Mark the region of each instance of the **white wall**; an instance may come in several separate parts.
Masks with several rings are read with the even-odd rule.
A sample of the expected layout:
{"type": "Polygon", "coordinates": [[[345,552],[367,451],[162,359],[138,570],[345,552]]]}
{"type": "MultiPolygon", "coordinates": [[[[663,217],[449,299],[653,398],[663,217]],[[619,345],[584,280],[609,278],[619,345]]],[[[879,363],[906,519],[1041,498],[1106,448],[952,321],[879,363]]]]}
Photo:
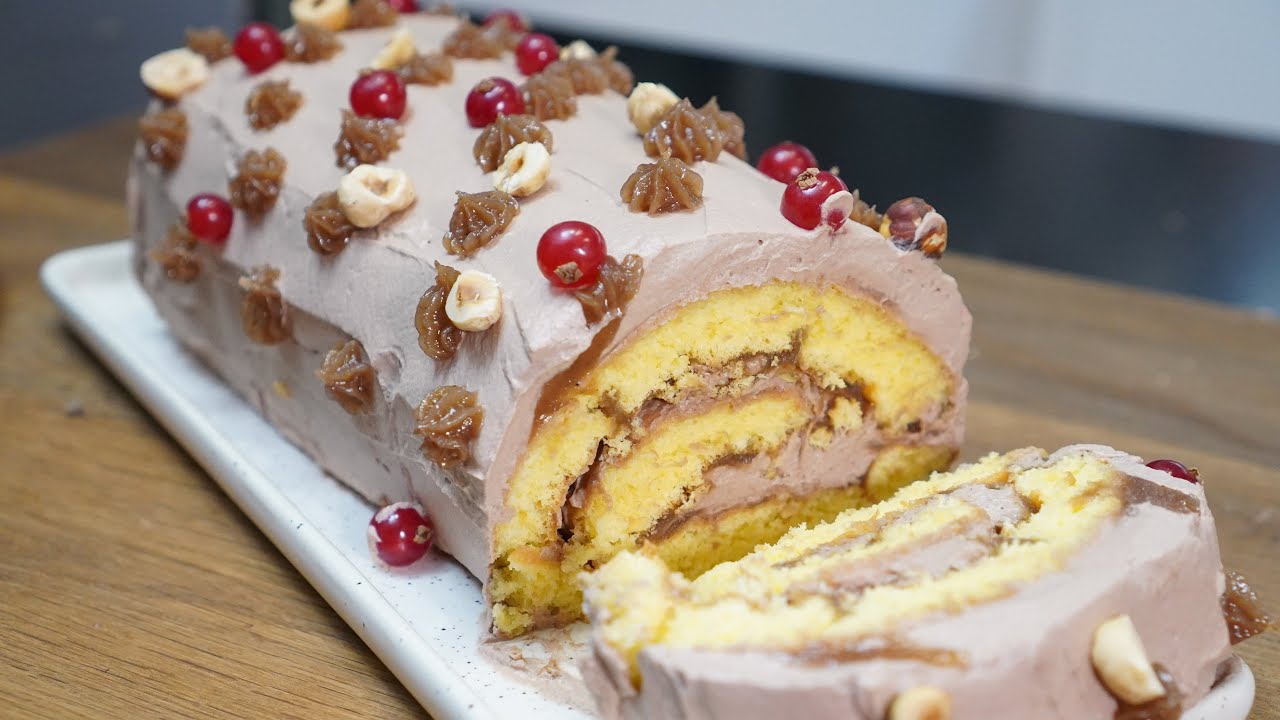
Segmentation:
{"type": "Polygon", "coordinates": [[[1186,0],[921,0],[870,2],[866,0],[644,0],[482,0],[462,4],[476,13],[496,6],[512,6],[556,26],[591,34],[833,74],[961,92],[1014,98],[1031,103],[1280,141],[1280,0],[1237,0],[1221,3],[1186,0]]]}

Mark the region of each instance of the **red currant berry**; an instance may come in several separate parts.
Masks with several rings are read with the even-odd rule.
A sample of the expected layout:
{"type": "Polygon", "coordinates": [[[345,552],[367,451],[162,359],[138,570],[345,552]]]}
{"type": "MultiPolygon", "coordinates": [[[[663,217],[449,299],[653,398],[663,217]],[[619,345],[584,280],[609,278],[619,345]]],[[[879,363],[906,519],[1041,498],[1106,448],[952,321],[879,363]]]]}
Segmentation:
{"type": "Polygon", "coordinates": [[[605,262],[607,253],[604,238],[596,227],[581,221],[565,221],[552,226],[544,232],[539,241],[536,252],[538,266],[542,273],[554,287],[566,289],[580,289],[594,284],[598,277],[600,266],[605,262]]]}
{"type": "Polygon", "coordinates": [[[388,6],[399,13],[414,13],[420,11],[416,0],[386,0],[388,6]]]}
{"type": "Polygon", "coordinates": [[[483,22],[483,27],[490,27],[500,22],[505,22],[510,30],[514,32],[525,32],[529,29],[527,24],[523,17],[513,10],[509,9],[494,10],[486,16],[483,22]]]}
{"type": "Polygon", "coordinates": [[[500,77],[491,77],[478,82],[468,94],[465,101],[465,111],[470,125],[477,128],[489,125],[500,115],[516,115],[524,112],[525,106],[521,92],[512,82],[500,77]]]}
{"type": "Polygon", "coordinates": [[[406,90],[403,82],[397,73],[389,70],[377,70],[363,74],[354,81],[350,89],[349,98],[352,109],[360,117],[398,119],[402,117],[406,104],[406,90]]]}
{"type": "Polygon", "coordinates": [[[823,202],[836,193],[847,190],[845,183],[832,173],[810,168],[804,171],[791,182],[784,191],[781,204],[781,213],[792,223],[806,230],[814,230],[823,220],[823,202]]]}
{"type": "Polygon", "coordinates": [[[806,147],[795,142],[783,142],[766,149],[757,162],[757,169],[769,177],[784,183],[790,183],[801,173],[808,168],[818,166],[815,155],[806,147]]]}
{"type": "Polygon", "coordinates": [[[1146,466],[1158,471],[1164,472],[1176,478],[1194,483],[1199,483],[1199,474],[1197,470],[1189,467],[1177,461],[1169,459],[1158,459],[1147,463],[1146,466]]]}
{"type": "Polygon", "coordinates": [[[278,31],[268,23],[260,22],[253,22],[244,26],[236,35],[233,46],[234,52],[250,73],[256,74],[272,66],[284,58],[285,54],[284,43],[278,31]]]}
{"type": "Polygon", "coordinates": [[[549,36],[541,33],[528,33],[521,39],[515,51],[516,64],[521,73],[528,75],[532,75],[542,70],[559,57],[560,49],[556,42],[549,36]]]}
{"type": "Polygon", "coordinates": [[[411,502],[398,502],[379,509],[371,520],[367,533],[371,549],[387,565],[397,567],[409,565],[423,557],[432,546],[434,538],[434,526],[421,506],[411,502]]]}
{"type": "Polygon", "coordinates": [[[202,193],[193,196],[189,201],[186,208],[188,230],[197,240],[216,245],[222,245],[230,234],[233,218],[233,209],[229,202],[220,196],[209,193],[202,193]]]}

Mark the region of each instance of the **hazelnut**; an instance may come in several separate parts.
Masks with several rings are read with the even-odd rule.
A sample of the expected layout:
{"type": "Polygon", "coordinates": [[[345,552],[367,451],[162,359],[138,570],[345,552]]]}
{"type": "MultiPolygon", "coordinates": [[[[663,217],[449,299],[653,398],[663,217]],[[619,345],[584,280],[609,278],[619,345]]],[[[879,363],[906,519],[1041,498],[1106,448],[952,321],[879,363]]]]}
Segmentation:
{"type": "Polygon", "coordinates": [[[657,83],[642,82],[636,85],[628,98],[627,105],[627,111],[628,117],[639,133],[643,136],[669,108],[677,103],[680,99],[667,86],[657,83]]]}
{"type": "Polygon", "coordinates": [[[493,185],[496,190],[518,197],[525,197],[538,191],[545,183],[550,172],[551,160],[546,146],[539,142],[521,142],[507,151],[500,166],[493,172],[493,185]]]}
{"type": "Polygon", "coordinates": [[[461,273],[450,290],[445,303],[445,312],[451,322],[461,330],[475,332],[486,330],[497,322],[502,314],[502,299],[499,284],[494,276],[479,271],[469,270],[461,273]]]}
{"type": "Polygon", "coordinates": [[[371,67],[378,70],[394,70],[408,63],[417,54],[412,35],[407,28],[399,28],[391,37],[371,63],[371,67]]]}
{"type": "Polygon", "coordinates": [[[586,60],[595,59],[597,55],[596,51],[587,43],[583,40],[579,39],[573,41],[560,50],[560,60],[586,60]]]}
{"type": "Polygon", "coordinates": [[[951,701],[949,695],[938,688],[927,686],[917,686],[901,693],[892,701],[888,715],[889,720],[949,720],[951,716],[951,701]]]}
{"type": "Polygon", "coordinates": [[[203,84],[209,75],[208,62],[204,57],[186,48],[179,48],[157,54],[142,63],[140,69],[140,75],[144,85],[156,95],[169,100],[175,100],[203,84]]]}
{"type": "Polygon", "coordinates": [[[335,32],[344,29],[347,25],[350,13],[350,0],[292,0],[289,7],[290,11],[295,23],[301,24],[305,23],[322,27],[335,32]]]}
{"type": "Polygon", "coordinates": [[[1166,691],[1150,661],[1129,615],[1120,615],[1105,621],[1094,632],[1090,656],[1096,674],[1113,695],[1127,704],[1136,705],[1164,696],[1166,691]]]}
{"type": "Polygon", "coordinates": [[[918,197],[910,197],[896,202],[887,209],[882,221],[880,232],[902,250],[920,250],[927,256],[933,258],[941,257],[947,246],[947,221],[930,204],[918,197]]]}
{"type": "Polygon", "coordinates": [[[368,228],[378,225],[393,213],[406,209],[414,202],[416,195],[411,181],[405,172],[397,169],[366,165],[358,165],[340,180],[337,191],[338,203],[343,213],[354,226],[368,228]]]}

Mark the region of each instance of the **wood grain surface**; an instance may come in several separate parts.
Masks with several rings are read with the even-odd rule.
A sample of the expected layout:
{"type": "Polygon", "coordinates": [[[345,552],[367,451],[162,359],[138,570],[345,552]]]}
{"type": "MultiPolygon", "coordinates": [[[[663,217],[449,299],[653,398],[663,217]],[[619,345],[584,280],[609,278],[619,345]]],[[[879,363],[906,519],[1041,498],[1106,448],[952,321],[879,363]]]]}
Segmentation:
{"type": "MultiPolygon", "coordinates": [[[[0,716],[8,718],[425,718],[409,694],[205,474],[66,330],[36,280],[40,261],[59,250],[115,239],[127,234],[121,187],[133,125],[127,118],[0,158],[0,550],[0,716]]],[[[989,450],[1087,441],[1108,443],[1147,457],[1173,456],[1201,468],[1216,515],[1225,563],[1244,572],[1276,610],[1280,602],[1280,322],[1208,304],[955,255],[943,262],[958,279],[975,318],[967,459],[989,450]]],[[[1280,634],[1272,633],[1239,646],[1259,679],[1254,718],[1280,718],[1280,634]]],[[[963,250],[963,230],[958,228],[953,243],[963,250]]]]}

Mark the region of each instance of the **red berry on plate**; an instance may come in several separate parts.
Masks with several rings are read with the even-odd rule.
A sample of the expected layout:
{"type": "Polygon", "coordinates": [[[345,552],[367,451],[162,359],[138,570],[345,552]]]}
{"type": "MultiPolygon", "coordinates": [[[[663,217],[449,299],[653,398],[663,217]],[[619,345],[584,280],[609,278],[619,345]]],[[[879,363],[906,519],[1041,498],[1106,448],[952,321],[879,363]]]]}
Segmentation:
{"type": "Polygon", "coordinates": [[[399,13],[412,13],[420,11],[416,0],[386,0],[388,6],[399,13]]]}
{"type": "Polygon", "coordinates": [[[371,548],[383,562],[390,566],[399,567],[409,565],[423,557],[432,546],[434,537],[434,526],[421,506],[412,502],[398,502],[379,509],[371,519],[367,535],[371,548]]]}
{"type": "Polygon", "coordinates": [[[465,111],[471,127],[485,127],[494,121],[498,115],[514,115],[524,113],[525,106],[522,94],[512,82],[500,77],[489,77],[477,83],[468,94],[465,101],[465,111]]]}
{"type": "Polygon", "coordinates": [[[808,168],[818,166],[815,155],[806,147],[795,142],[783,142],[766,149],[757,162],[757,169],[766,175],[783,183],[790,183],[801,173],[808,168]]]}
{"type": "Polygon", "coordinates": [[[226,241],[231,229],[233,218],[233,209],[229,202],[221,196],[209,193],[201,193],[190,198],[186,208],[188,230],[197,240],[216,245],[221,245],[226,241]]]}
{"type": "Polygon", "coordinates": [[[234,53],[241,61],[249,72],[255,74],[267,69],[283,59],[285,55],[284,43],[278,31],[268,23],[260,22],[253,22],[244,26],[236,35],[233,46],[234,53]]]}
{"type": "Polygon", "coordinates": [[[594,284],[598,277],[599,269],[606,259],[607,250],[603,236],[596,227],[581,221],[565,221],[552,226],[544,232],[539,241],[536,252],[537,263],[542,273],[554,287],[565,289],[580,289],[594,284]]]}
{"type": "Polygon", "coordinates": [[[490,27],[500,22],[505,22],[510,30],[516,32],[525,32],[529,29],[527,23],[522,16],[513,10],[509,9],[500,9],[492,12],[487,15],[483,22],[483,27],[490,27]]]}
{"type": "Polygon", "coordinates": [[[522,74],[531,75],[541,71],[548,65],[559,57],[560,49],[558,45],[550,36],[539,33],[527,33],[521,40],[517,46],[515,52],[516,64],[522,74]]]}
{"type": "Polygon", "coordinates": [[[376,70],[363,74],[354,81],[350,89],[349,98],[352,109],[360,117],[400,119],[405,111],[406,99],[405,85],[397,73],[389,70],[376,70]]]}
{"type": "Polygon", "coordinates": [[[1177,461],[1169,459],[1159,459],[1146,463],[1147,467],[1166,473],[1176,478],[1195,483],[1199,483],[1199,474],[1197,470],[1189,467],[1177,461]]]}
{"type": "Polygon", "coordinates": [[[792,223],[808,231],[816,228],[823,219],[823,203],[834,194],[848,189],[845,183],[832,173],[814,168],[808,168],[787,185],[782,197],[781,212],[792,223]]]}

